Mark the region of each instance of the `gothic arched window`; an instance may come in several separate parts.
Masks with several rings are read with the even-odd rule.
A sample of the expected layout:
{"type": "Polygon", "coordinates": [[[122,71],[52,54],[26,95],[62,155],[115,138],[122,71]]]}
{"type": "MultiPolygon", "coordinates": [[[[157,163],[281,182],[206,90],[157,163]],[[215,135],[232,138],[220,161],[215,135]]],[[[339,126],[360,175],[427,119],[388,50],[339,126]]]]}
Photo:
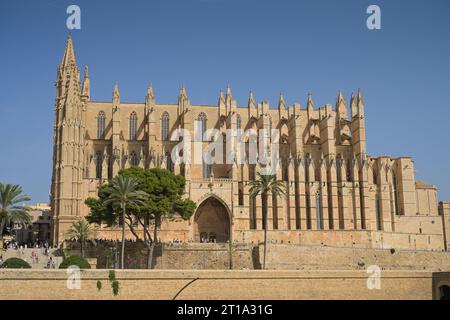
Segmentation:
{"type": "Polygon", "coordinates": [[[102,155],[100,151],[96,153],[96,177],[97,179],[101,179],[102,177],[102,155]]]}
{"type": "Polygon", "coordinates": [[[166,112],[164,112],[161,119],[161,139],[162,141],[166,141],[169,140],[169,114],[166,112]]]}
{"type": "Polygon", "coordinates": [[[206,132],[207,128],[207,119],[206,114],[202,112],[202,113],[199,114],[197,120],[197,124],[196,141],[203,141],[204,133],[206,132]]]}
{"type": "Polygon", "coordinates": [[[137,116],[136,112],[133,111],[130,116],[129,131],[130,140],[136,140],[137,138],[137,116]]]}
{"type": "Polygon", "coordinates": [[[105,114],[102,110],[98,115],[97,130],[97,139],[103,139],[106,137],[104,136],[105,130],[105,114]]]}
{"type": "Polygon", "coordinates": [[[237,125],[237,129],[241,129],[241,119],[240,115],[237,115],[237,122],[236,120],[237,125]]]}

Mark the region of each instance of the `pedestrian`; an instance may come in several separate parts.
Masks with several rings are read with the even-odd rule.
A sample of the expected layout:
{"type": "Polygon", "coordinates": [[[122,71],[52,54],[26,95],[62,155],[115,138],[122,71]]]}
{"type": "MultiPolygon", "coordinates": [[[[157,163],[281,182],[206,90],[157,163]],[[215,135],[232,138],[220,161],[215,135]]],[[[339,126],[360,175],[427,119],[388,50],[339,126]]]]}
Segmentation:
{"type": "Polygon", "coordinates": [[[31,254],[31,258],[33,264],[34,263],[36,262],[36,254],[34,250],[33,250],[31,254]]]}

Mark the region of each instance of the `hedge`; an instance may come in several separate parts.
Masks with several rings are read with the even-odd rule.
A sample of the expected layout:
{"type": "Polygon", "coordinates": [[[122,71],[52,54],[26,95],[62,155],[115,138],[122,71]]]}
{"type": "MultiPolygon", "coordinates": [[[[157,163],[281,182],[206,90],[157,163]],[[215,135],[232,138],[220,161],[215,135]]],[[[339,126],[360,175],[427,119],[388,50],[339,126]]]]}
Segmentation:
{"type": "Polygon", "coordinates": [[[81,257],[76,255],[73,255],[68,257],[63,260],[59,267],[59,269],[66,269],[69,267],[74,265],[79,267],[81,269],[90,269],[91,267],[87,260],[81,257]]]}

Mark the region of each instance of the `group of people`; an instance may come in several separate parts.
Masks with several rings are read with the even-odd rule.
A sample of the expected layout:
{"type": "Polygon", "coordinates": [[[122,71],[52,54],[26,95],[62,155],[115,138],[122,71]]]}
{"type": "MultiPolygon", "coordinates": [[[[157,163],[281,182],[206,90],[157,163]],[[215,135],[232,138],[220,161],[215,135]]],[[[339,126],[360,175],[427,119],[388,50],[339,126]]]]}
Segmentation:
{"type": "Polygon", "coordinates": [[[5,241],[3,245],[3,249],[12,249],[17,250],[25,248],[25,249],[29,248],[44,249],[47,251],[52,247],[47,240],[41,240],[37,239],[34,242],[30,241],[23,243],[18,244],[15,240],[5,241]]]}

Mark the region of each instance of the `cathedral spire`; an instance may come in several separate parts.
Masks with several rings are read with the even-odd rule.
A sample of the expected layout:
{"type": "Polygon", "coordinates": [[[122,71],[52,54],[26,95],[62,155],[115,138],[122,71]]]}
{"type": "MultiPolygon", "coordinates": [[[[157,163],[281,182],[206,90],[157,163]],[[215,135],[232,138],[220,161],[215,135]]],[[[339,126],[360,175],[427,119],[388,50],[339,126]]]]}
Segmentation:
{"type": "Polygon", "coordinates": [[[152,86],[152,84],[149,84],[147,91],[147,97],[151,99],[154,99],[154,94],[152,86]]]}
{"type": "Polygon", "coordinates": [[[231,100],[232,96],[231,89],[229,83],[227,85],[226,96],[227,100],[229,97],[231,100]]]}
{"type": "Polygon", "coordinates": [[[154,102],[154,94],[152,86],[152,84],[150,83],[147,89],[147,91],[145,100],[147,107],[150,103],[154,102]]]}
{"type": "Polygon", "coordinates": [[[89,100],[90,94],[90,83],[88,71],[88,66],[86,65],[85,67],[84,78],[83,82],[82,95],[88,98],[89,100]]]}
{"type": "Polygon", "coordinates": [[[351,95],[350,104],[351,114],[351,118],[352,118],[357,115],[357,110],[356,99],[354,94],[352,91],[351,95]]]}
{"type": "Polygon", "coordinates": [[[253,92],[251,89],[249,92],[248,107],[249,108],[255,108],[256,104],[254,99],[253,92]]]}
{"type": "Polygon", "coordinates": [[[347,107],[345,99],[341,90],[339,90],[338,97],[336,103],[336,111],[338,114],[340,118],[342,118],[347,119],[348,117],[347,107]]]}
{"type": "Polygon", "coordinates": [[[187,92],[185,87],[183,83],[182,86],[180,90],[179,97],[179,99],[187,99],[187,92]]]}
{"type": "Polygon", "coordinates": [[[231,105],[233,100],[232,97],[231,89],[229,84],[227,84],[226,94],[225,98],[225,102],[227,107],[227,112],[225,113],[228,113],[228,111],[231,111],[231,105]]]}
{"type": "Polygon", "coordinates": [[[113,101],[115,102],[119,102],[120,100],[120,94],[118,86],[118,82],[116,80],[113,92],[113,101]]]}
{"type": "Polygon", "coordinates": [[[219,106],[225,103],[225,100],[223,90],[221,89],[220,91],[218,105],[219,103],[219,106]]]}
{"type": "Polygon", "coordinates": [[[307,105],[307,109],[308,113],[312,113],[313,111],[313,105],[312,94],[310,93],[308,93],[307,105]]]}
{"type": "Polygon", "coordinates": [[[359,87],[357,97],[357,110],[358,114],[360,117],[364,117],[364,105],[362,93],[361,89],[359,87]]]}
{"type": "Polygon", "coordinates": [[[280,109],[284,109],[285,107],[285,102],[284,98],[283,93],[280,92],[278,107],[280,109]]]}
{"type": "Polygon", "coordinates": [[[183,83],[182,86],[180,90],[178,101],[179,106],[183,106],[182,107],[180,111],[182,111],[184,112],[189,100],[187,94],[186,88],[185,87],[183,83]]]}
{"type": "Polygon", "coordinates": [[[72,64],[76,65],[76,61],[74,49],[71,35],[69,33],[67,40],[65,51],[61,62],[61,67],[66,67],[72,64]]]}

